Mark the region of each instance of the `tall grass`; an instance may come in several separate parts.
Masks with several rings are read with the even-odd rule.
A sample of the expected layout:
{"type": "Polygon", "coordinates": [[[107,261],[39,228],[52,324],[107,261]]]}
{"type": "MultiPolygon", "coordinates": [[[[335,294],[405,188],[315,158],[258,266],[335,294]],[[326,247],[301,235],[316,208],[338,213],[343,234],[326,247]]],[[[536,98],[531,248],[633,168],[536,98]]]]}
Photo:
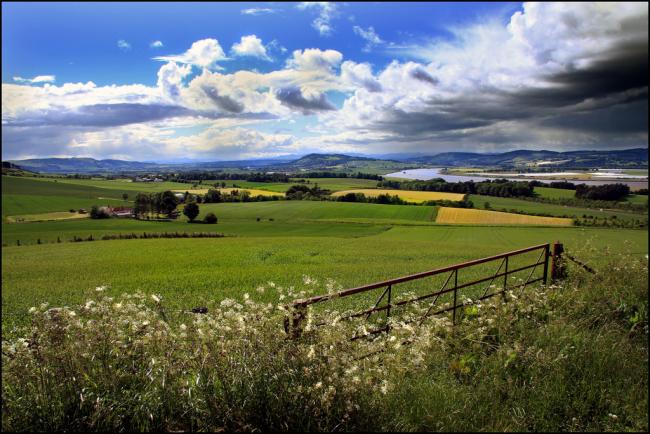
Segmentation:
{"type": "Polygon", "coordinates": [[[108,297],[102,287],[80,307],[51,308],[45,304],[31,309],[32,324],[20,335],[2,338],[2,430],[226,430],[245,431],[268,430],[351,431],[355,430],[512,431],[648,431],[648,261],[618,256],[597,277],[575,268],[564,283],[508,294],[506,303],[500,299],[481,304],[467,299],[454,328],[447,317],[428,318],[419,326],[407,322],[429,308],[425,303],[391,322],[391,333],[352,342],[348,337],[374,325],[341,321],[342,312],[310,312],[301,337],[289,340],[283,328],[286,301],[306,294],[268,284],[257,290],[276,293],[277,303],[260,303],[245,294],[242,300],[226,299],[203,315],[168,310],[160,296],[139,294],[108,297]]]}

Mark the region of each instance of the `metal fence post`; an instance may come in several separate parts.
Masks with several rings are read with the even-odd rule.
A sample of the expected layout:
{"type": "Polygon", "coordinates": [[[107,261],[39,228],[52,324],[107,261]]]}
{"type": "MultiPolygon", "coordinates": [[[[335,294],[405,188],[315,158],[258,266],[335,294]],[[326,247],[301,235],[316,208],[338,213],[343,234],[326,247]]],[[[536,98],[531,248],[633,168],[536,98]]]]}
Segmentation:
{"type": "Polygon", "coordinates": [[[386,321],[387,332],[391,331],[390,330],[390,319],[389,321],[391,310],[391,301],[392,285],[389,285],[388,288],[387,300],[386,321]]]}
{"type": "Polygon", "coordinates": [[[458,269],[459,268],[455,269],[454,285],[453,298],[453,312],[452,323],[454,326],[456,321],[457,299],[457,294],[458,278],[457,280],[458,274],[458,269]]]}
{"type": "Polygon", "coordinates": [[[546,285],[548,280],[548,269],[550,254],[550,246],[547,244],[544,249],[545,249],[545,257],[543,273],[543,281],[544,285],[546,285]]]}

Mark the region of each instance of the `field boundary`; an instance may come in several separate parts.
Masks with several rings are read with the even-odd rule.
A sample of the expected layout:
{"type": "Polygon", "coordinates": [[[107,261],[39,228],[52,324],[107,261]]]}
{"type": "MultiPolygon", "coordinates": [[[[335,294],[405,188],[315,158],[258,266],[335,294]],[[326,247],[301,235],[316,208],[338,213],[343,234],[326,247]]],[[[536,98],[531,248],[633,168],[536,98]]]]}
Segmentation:
{"type": "Polygon", "coordinates": [[[546,285],[549,275],[549,264],[552,281],[560,276],[563,269],[560,265],[560,256],[563,251],[562,243],[555,242],[551,253],[551,243],[541,244],[431,270],[343,290],[332,294],[318,295],[305,299],[295,300],[290,307],[290,316],[285,319],[284,330],[294,338],[300,336],[303,330],[303,321],[307,316],[307,307],[330,300],[343,298],[385,287],[385,289],[372,308],[351,314],[340,319],[347,320],[365,316],[367,320],[373,313],[384,311],[386,317],[385,326],[370,331],[363,335],[354,335],[352,340],[390,331],[390,321],[391,309],[397,307],[427,299],[434,298],[428,310],[418,321],[420,325],[427,317],[452,311],[452,324],[456,323],[457,310],[468,303],[458,303],[458,290],[487,282],[482,295],[475,301],[478,302],[505,293],[508,289],[507,278],[513,273],[530,270],[527,279],[521,284],[516,285],[516,289],[521,290],[530,284],[541,281],[546,285]],[[391,302],[393,286],[399,284],[445,273],[449,273],[442,287],[437,291],[413,298],[393,303],[391,302]],[[499,265],[494,274],[464,283],[458,284],[458,270],[500,260],[499,265]],[[523,254],[537,251],[541,252],[534,263],[521,266],[512,269],[508,268],[510,259],[523,254]],[[453,292],[453,305],[432,312],[439,297],[453,292]],[[503,287],[490,293],[490,289],[494,287],[493,282],[503,276],[503,287]],[[543,266],[543,275],[533,279],[533,275],[538,266],[543,266]],[[385,297],[386,303],[380,306],[385,297]]]}

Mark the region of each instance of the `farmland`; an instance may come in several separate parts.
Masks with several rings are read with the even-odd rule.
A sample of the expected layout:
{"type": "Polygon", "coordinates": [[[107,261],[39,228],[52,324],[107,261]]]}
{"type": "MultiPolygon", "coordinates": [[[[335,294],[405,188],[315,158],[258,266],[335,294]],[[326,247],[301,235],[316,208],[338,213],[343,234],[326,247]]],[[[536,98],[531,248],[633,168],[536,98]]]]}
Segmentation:
{"type": "Polygon", "coordinates": [[[374,197],[384,194],[395,195],[408,202],[419,203],[432,200],[462,201],[465,195],[456,193],[435,192],[403,190],[375,189],[356,189],[354,190],[345,190],[336,192],[331,196],[338,197],[350,193],[356,193],[363,194],[367,196],[374,197]]]}
{"type": "Polygon", "coordinates": [[[545,225],[568,226],[572,225],[572,220],[567,218],[543,217],[523,215],[492,211],[472,209],[453,208],[441,207],[438,212],[436,221],[437,223],[458,224],[481,224],[506,225],[510,224],[531,225],[545,225]]]}

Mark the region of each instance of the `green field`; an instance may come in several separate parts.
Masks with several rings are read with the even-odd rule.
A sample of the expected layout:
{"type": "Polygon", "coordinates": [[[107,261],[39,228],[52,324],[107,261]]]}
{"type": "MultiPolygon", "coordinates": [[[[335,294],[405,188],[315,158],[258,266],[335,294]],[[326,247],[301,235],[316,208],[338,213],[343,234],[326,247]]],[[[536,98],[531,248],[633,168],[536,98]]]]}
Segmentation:
{"type": "Polygon", "coordinates": [[[468,197],[473,203],[475,208],[483,209],[486,202],[490,204],[491,209],[499,211],[504,211],[515,210],[526,213],[535,214],[547,214],[551,216],[562,217],[582,217],[583,215],[601,218],[605,217],[610,218],[614,216],[619,219],[626,220],[637,220],[646,221],[649,215],[645,214],[629,212],[624,210],[610,209],[601,209],[572,207],[563,205],[550,204],[513,198],[506,198],[478,195],[469,195],[468,197]]]}
{"type": "MultiPolygon", "coordinates": [[[[32,305],[47,301],[55,305],[81,303],[98,285],[111,285],[110,294],[140,291],[160,293],[174,308],[186,308],[227,297],[240,297],[245,292],[255,293],[255,289],[269,281],[286,286],[300,285],[303,275],[313,276],[323,282],[329,277],[345,287],[373,282],[540,243],[561,240],[568,250],[596,267],[602,258],[591,256],[594,252],[582,253],[590,244],[602,254],[607,246],[615,252],[648,252],[647,231],[610,229],[499,227],[400,226],[386,227],[349,224],[305,224],[301,233],[298,224],[287,223],[281,226],[259,223],[257,235],[249,231],[249,236],[214,239],[172,239],[103,241],[4,247],[2,251],[2,313],[23,313],[32,305]],[[342,228],[351,229],[347,234],[342,228]]],[[[3,315],[3,323],[9,324],[22,321],[20,315],[3,315]]],[[[68,224],[61,222],[42,225],[68,224]]]]}
{"type": "MultiPolygon", "coordinates": [[[[304,274],[319,279],[321,292],[326,279],[332,279],[345,287],[367,283],[554,240],[563,241],[569,251],[579,252],[591,244],[600,251],[608,247],[617,252],[647,253],[647,230],[633,230],[496,226],[490,227],[454,226],[435,224],[438,207],[316,201],[272,201],[264,202],[201,204],[199,218],[213,211],[220,221],[216,225],[188,224],[184,216],[171,222],[124,219],[86,219],[16,223],[2,223],[2,284],[3,324],[20,323],[29,306],[45,301],[55,304],[80,303],[95,286],[111,285],[111,293],[141,291],[161,293],[175,308],[188,307],[227,297],[237,297],[271,281],[281,285],[300,285],[304,274]],[[224,234],[224,238],[125,240],[70,242],[72,238],[144,232],[216,232],[224,234]]],[[[52,213],[97,203],[99,197],[111,197],[119,205],[123,187],[170,188],[164,183],[137,185],[120,181],[82,180],[49,180],[3,177],[3,215],[52,213]]],[[[476,208],[483,208],[483,201],[489,201],[494,209],[502,208],[561,215],[579,211],[563,207],[515,199],[472,196],[476,208]]],[[[319,185],[346,188],[375,181],[324,178],[319,185]]],[[[242,187],[261,188],[268,184],[236,182],[242,187]]],[[[599,214],[598,210],[579,210],[580,214],[599,214]]],[[[597,266],[599,258],[589,258],[590,264],[597,266]]],[[[609,215],[623,215],[617,211],[603,211],[609,215]]],[[[423,287],[439,284],[433,281],[423,287]]]]}

